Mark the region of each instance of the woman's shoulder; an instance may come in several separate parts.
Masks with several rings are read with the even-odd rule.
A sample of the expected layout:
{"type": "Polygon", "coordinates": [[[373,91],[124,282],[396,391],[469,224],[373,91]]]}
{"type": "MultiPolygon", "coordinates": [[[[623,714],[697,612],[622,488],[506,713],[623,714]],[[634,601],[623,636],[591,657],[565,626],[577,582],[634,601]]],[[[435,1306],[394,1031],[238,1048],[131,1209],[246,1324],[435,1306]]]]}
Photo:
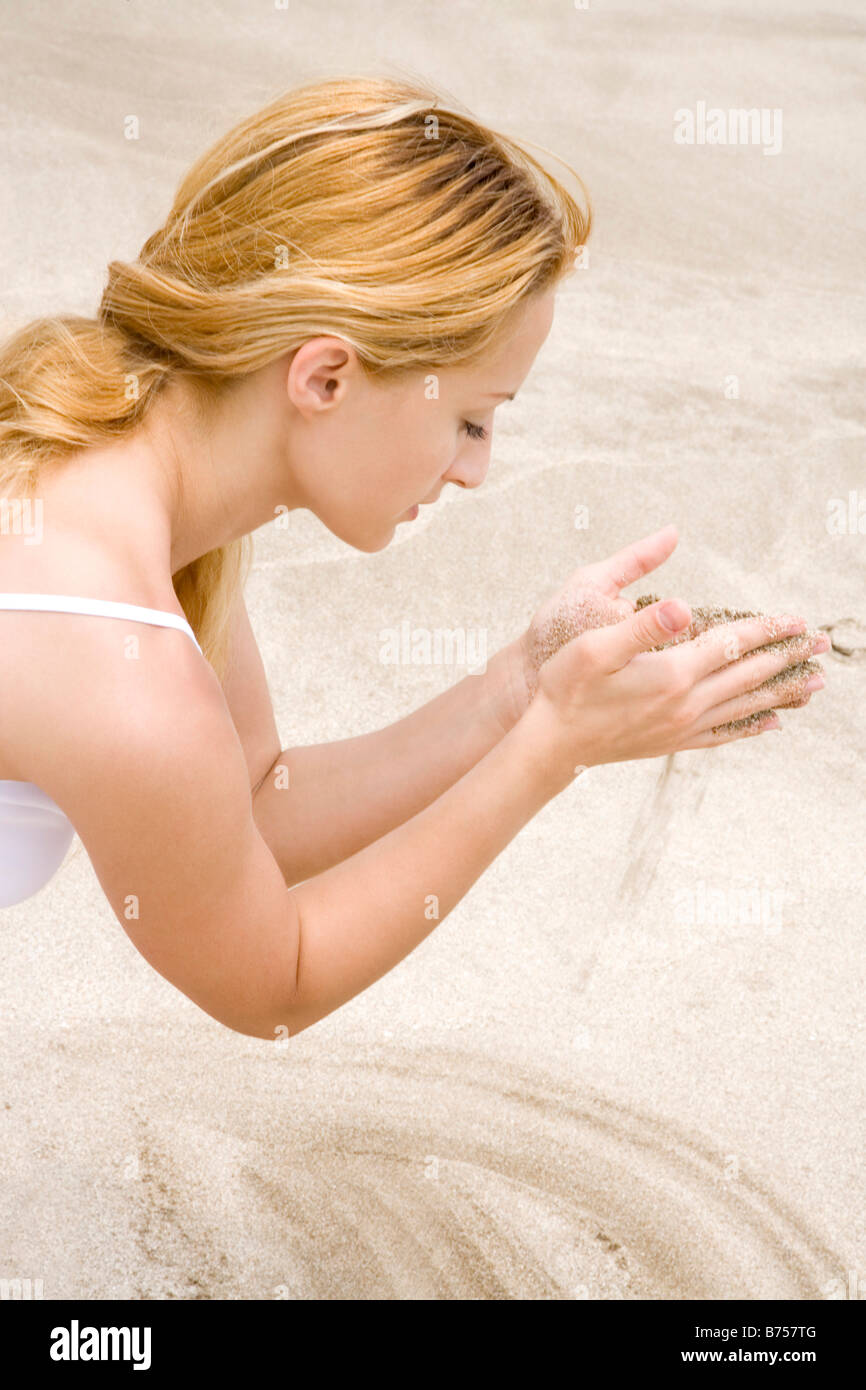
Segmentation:
{"type": "Polygon", "coordinates": [[[184,777],[185,750],[203,758],[235,736],[215,674],[185,633],[178,630],[113,619],[41,612],[8,614],[17,621],[28,616],[34,621],[26,637],[20,630],[12,637],[10,662],[3,669],[15,679],[0,680],[0,778],[32,783],[53,799],[76,825],[132,774],[162,775],[167,795],[171,796],[171,770],[184,777]],[[202,742],[203,731],[210,730],[209,739],[202,742]]]}
{"type": "Polygon", "coordinates": [[[56,554],[42,562],[30,560],[13,565],[0,556],[0,641],[4,658],[0,670],[0,779],[40,782],[39,771],[55,759],[74,757],[87,729],[111,731],[114,727],[144,718],[155,692],[180,682],[188,699],[197,699],[216,680],[210,667],[202,660],[172,586],[141,585],[107,555],[90,555],[85,563],[60,565],[56,554]],[[143,621],[144,615],[166,618],[166,623],[143,621]]]}

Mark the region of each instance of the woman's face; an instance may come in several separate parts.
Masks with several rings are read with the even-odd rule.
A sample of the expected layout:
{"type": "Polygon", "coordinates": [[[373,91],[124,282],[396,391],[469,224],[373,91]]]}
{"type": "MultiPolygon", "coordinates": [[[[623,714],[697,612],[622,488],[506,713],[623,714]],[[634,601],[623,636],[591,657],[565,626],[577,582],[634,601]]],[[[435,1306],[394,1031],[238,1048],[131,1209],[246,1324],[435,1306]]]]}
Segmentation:
{"type": "Polygon", "coordinates": [[[366,377],[353,349],[337,336],[311,339],[293,354],[287,382],[292,411],[288,461],[294,494],[336,535],[359,551],[375,552],[389,545],[398,524],[411,521],[414,506],[435,502],[446,482],[473,489],[483,482],[489,465],[494,409],[520,387],[549,332],[553,320],[554,290],[532,296],[514,315],[511,325],[481,365],[412,374],[398,383],[376,385],[366,377]]]}

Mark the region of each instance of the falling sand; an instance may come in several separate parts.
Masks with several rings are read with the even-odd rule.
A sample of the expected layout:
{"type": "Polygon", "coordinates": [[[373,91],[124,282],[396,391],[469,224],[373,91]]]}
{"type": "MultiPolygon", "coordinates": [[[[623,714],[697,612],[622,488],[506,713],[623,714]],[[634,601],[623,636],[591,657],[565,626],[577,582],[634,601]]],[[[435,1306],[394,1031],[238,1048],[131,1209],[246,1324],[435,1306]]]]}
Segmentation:
{"type": "MultiPolygon", "coordinates": [[[[534,636],[531,656],[534,678],[531,683],[533,695],[536,687],[538,669],[565,643],[589,629],[622,621],[630,615],[623,610],[622,603],[591,592],[563,604],[534,636]]],[[[766,707],[747,716],[715,727],[712,732],[738,732],[763,722],[773,710],[772,699],[781,690],[789,694],[792,684],[805,681],[812,674],[824,670],[820,662],[811,658],[789,665],[754,688],[766,693],[769,700],[766,707]]],[[[782,630],[781,623],[766,614],[753,610],[742,610],[710,605],[690,606],[693,617],[689,627],[669,641],[651,649],[656,651],[697,638],[711,627],[748,618],[761,618],[767,622],[769,635],[782,630]]],[[[760,649],[764,653],[781,653],[807,637],[817,638],[819,630],[807,629],[802,635],[767,641],[760,649]]],[[[646,594],[635,600],[635,611],[661,600],[657,594],[646,594]]],[[[754,654],[751,650],[730,660],[732,664],[754,654]]]]}

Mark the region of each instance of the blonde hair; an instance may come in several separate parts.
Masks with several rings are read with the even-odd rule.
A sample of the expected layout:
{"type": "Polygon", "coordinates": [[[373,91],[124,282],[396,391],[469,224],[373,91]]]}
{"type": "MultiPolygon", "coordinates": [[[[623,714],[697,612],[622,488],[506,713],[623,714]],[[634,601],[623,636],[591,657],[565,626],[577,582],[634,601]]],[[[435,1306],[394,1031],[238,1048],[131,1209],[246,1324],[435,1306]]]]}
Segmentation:
{"type": "MultiPolygon", "coordinates": [[[[0,493],[34,494],[42,462],[133,432],[168,378],[182,376],[211,396],[316,335],[337,335],[351,344],[370,376],[385,381],[416,370],[475,363],[527,297],[550,287],[571,270],[591,227],[589,197],[584,207],[523,146],[449,105],[424,85],[387,78],[351,77],[310,83],[288,92],[233,127],[196,161],[181,182],[164,226],[147,239],[136,262],[111,261],[97,318],[68,315],[37,319],[14,334],[0,349],[0,493]]],[[[201,556],[171,577],[179,601],[218,677],[225,674],[230,607],[252,561],[252,537],[248,535],[201,556]]]]}

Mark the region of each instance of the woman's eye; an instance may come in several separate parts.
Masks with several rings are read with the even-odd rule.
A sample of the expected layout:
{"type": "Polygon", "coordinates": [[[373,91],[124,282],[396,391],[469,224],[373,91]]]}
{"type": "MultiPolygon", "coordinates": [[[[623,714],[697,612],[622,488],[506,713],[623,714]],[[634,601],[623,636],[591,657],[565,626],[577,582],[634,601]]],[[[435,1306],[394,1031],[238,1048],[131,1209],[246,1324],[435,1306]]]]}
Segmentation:
{"type": "Polygon", "coordinates": [[[463,427],[470,438],[477,440],[483,440],[487,438],[487,431],[485,427],[464,420],[463,427]]]}

